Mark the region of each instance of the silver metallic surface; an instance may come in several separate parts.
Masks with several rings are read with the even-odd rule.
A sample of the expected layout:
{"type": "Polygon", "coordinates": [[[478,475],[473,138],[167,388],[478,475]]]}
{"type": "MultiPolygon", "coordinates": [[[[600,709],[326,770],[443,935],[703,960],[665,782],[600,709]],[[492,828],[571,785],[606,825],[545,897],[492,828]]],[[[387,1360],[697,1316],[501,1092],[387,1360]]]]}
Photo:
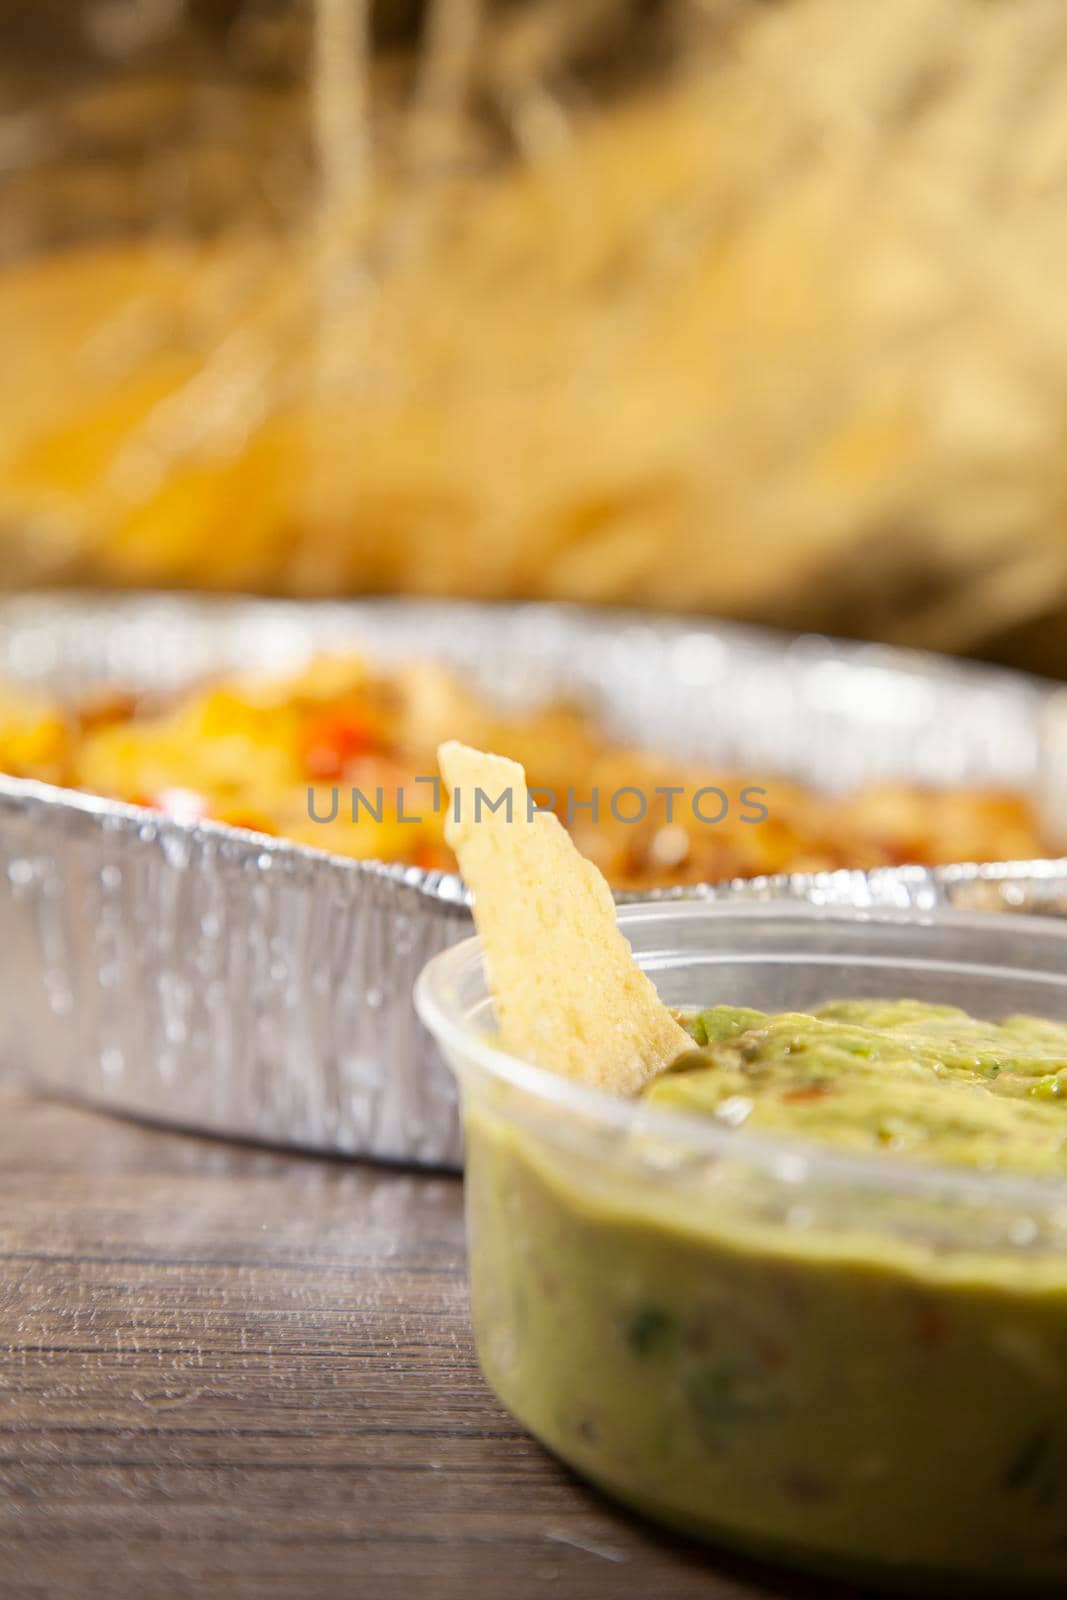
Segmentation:
{"type": "MultiPolygon", "coordinates": [[[[0,1062],[53,1089],[120,1110],[212,1132],[396,1160],[455,1166],[462,1151],[451,1078],[416,1019],[410,997],[414,978],[428,957],[471,931],[461,884],[451,875],[351,861],[212,824],[185,825],[133,807],[12,779],[0,779],[0,940],[5,986],[0,1062]]],[[[580,698],[618,734],[687,756],[785,772],[834,788],[891,776],[936,783],[968,781],[1039,787],[1048,690],[1021,677],[892,651],[678,620],[554,607],[392,601],[313,604],[173,598],[110,599],[34,596],[0,602],[0,675],[75,694],[95,685],[166,688],[208,670],[291,667],[322,649],[363,649],[383,659],[435,658],[457,666],[506,706],[527,706],[562,693],[580,698]]],[[[664,893],[796,897],[816,903],[1061,910],[1067,908],[1066,861],[993,867],[839,872],[664,893]]]]}

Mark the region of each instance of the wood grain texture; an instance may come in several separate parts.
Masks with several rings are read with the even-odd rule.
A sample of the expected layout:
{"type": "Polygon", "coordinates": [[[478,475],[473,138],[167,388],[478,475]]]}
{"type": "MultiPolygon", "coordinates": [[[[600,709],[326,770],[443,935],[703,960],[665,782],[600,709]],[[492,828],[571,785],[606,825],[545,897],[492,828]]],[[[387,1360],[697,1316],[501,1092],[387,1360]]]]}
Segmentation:
{"type": "Polygon", "coordinates": [[[226,1145],[111,1120],[6,1088],[0,1092],[0,1592],[6,1600],[245,1600],[325,1600],[334,1596],[599,1600],[830,1596],[826,1583],[787,1579],[668,1538],[615,1510],[542,1451],[495,1402],[478,1373],[467,1320],[460,1184],[454,1180],[226,1145]]]}

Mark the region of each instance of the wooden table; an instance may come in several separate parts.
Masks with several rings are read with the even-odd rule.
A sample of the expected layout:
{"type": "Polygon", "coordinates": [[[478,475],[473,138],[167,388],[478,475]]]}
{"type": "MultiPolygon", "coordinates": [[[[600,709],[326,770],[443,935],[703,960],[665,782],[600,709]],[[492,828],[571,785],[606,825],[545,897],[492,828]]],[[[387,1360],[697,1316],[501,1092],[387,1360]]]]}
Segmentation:
{"type": "Polygon", "coordinates": [[[0,1594],[7,1600],[185,1600],[427,1597],[431,1600],[629,1600],[854,1595],[859,1592],[783,1578],[664,1536],[615,1510],[542,1451],[492,1398],[477,1370],[467,1318],[460,1184],[452,1179],[226,1145],[112,1120],[8,1088],[0,1091],[0,1594]]]}

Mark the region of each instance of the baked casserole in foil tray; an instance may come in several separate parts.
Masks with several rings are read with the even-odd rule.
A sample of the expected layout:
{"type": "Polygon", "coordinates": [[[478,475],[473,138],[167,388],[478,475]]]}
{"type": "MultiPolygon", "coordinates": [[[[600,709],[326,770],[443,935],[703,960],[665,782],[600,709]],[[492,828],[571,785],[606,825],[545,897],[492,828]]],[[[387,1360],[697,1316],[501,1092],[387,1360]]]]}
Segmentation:
{"type": "MultiPolygon", "coordinates": [[[[412,1009],[412,984],[427,958],[472,931],[462,882],[448,870],[353,859],[209,821],[192,821],[23,778],[0,777],[0,937],[8,999],[0,1019],[0,1063],[52,1091],[190,1129],[388,1160],[455,1168],[462,1158],[452,1079],[412,1009]]],[[[1018,789],[1034,797],[1058,839],[1067,716],[1059,690],[1014,674],[875,647],[636,614],[553,606],[386,600],[332,604],[170,597],[44,596],[15,597],[0,604],[0,679],[56,694],[167,691],[216,672],[295,669],[321,653],[359,651],[385,663],[431,660],[455,668],[504,711],[520,712],[561,697],[584,704],[619,741],[736,768],[785,774],[833,792],[876,780],[1018,789]]],[[[649,895],[795,897],[826,905],[1062,910],[1067,903],[1067,861],[821,872],[647,891],[649,895]]]]}

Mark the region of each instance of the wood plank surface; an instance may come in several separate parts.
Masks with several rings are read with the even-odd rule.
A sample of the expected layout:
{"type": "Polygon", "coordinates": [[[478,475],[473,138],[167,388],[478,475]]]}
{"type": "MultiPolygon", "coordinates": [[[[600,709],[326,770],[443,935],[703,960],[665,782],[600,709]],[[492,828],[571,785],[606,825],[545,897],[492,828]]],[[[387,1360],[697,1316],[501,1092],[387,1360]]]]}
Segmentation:
{"type": "Polygon", "coordinates": [[[467,1317],[460,1183],[450,1178],[272,1152],[161,1131],[0,1089],[0,1594],[7,1600],[324,1600],[328,1597],[552,1600],[752,1600],[756,1597],[841,1597],[859,1592],[784,1577],[661,1534],[615,1509],[556,1463],[496,1403],[477,1371],[467,1317]]]}

